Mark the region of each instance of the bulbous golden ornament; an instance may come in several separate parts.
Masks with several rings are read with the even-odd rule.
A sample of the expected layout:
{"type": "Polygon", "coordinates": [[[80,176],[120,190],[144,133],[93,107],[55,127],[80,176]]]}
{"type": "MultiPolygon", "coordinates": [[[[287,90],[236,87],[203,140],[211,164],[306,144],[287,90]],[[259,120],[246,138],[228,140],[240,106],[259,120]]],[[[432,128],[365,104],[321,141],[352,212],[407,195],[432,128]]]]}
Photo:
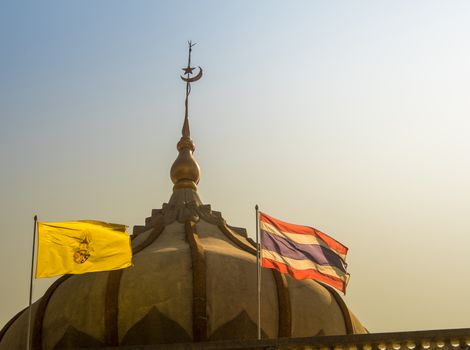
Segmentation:
{"type": "Polygon", "coordinates": [[[181,188],[190,188],[197,191],[197,185],[200,178],[200,168],[197,162],[193,156],[193,153],[195,148],[192,140],[188,137],[182,137],[177,147],[179,154],[172,166],[170,172],[171,179],[174,185],[173,190],[181,188]]]}

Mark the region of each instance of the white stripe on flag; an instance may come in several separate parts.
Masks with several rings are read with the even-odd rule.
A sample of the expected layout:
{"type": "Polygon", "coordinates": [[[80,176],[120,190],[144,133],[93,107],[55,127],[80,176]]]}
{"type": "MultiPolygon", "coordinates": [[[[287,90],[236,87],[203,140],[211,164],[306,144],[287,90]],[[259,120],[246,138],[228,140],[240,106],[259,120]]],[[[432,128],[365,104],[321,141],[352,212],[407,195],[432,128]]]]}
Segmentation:
{"type": "Polygon", "coordinates": [[[312,261],[307,259],[299,260],[294,259],[283,256],[276,252],[268,250],[261,249],[262,258],[266,258],[271,260],[285,264],[294,268],[298,270],[302,270],[313,269],[325,275],[332,276],[337,278],[344,279],[347,274],[333,266],[327,265],[319,265],[312,261]]]}

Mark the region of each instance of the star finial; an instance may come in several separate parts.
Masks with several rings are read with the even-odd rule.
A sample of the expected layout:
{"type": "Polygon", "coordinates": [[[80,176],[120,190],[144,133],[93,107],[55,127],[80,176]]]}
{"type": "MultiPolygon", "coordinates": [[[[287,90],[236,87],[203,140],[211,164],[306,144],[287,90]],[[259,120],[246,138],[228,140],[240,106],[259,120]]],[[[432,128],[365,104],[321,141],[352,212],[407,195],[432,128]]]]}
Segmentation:
{"type": "Polygon", "coordinates": [[[191,67],[187,66],[189,67],[183,68],[182,69],[186,75],[193,74],[193,69],[194,71],[195,67],[191,67]]]}

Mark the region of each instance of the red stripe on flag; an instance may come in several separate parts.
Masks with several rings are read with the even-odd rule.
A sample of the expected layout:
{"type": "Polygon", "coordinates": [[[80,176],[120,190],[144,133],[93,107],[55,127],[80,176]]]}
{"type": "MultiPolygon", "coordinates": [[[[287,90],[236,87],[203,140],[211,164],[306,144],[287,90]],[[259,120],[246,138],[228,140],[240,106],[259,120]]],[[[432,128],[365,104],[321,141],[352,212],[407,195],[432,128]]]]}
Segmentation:
{"type": "Polygon", "coordinates": [[[266,268],[270,268],[278,270],[279,272],[288,274],[294,278],[298,280],[309,279],[314,279],[325,283],[332,286],[337,289],[345,293],[346,285],[344,281],[340,279],[324,275],[317,271],[312,269],[303,270],[299,270],[282,263],[270,260],[271,259],[262,258],[261,265],[266,268]]]}
{"type": "Polygon", "coordinates": [[[323,240],[330,248],[336,251],[341,254],[346,255],[348,250],[348,248],[342,244],[326,234],[312,227],[299,225],[288,223],[272,217],[260,211],[260,221],[268,223],[275,226],[281,231],[296,234],[311,235],[316,236],[323,240]]]}

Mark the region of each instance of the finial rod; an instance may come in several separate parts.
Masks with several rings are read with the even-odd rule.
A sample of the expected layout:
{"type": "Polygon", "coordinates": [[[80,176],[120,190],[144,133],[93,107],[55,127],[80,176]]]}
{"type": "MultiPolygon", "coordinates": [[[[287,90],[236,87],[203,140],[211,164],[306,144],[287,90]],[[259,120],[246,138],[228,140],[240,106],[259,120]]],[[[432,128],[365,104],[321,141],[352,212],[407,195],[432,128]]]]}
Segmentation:
{"type": "Polygon", "coordinates": [[[191,76],[195,67],[191,67],[191,58],[192,48],[197,44],[191,42],[193,41],[188,41],[188,64],[186,68],[183,68],[184,74],[186,77],[180,76],[186,83],[185,109],[184,125],[183,123],[182,136],[186,138],[190,138],[190,132],[188,116],[189,112],[188,113],[189,107],[189,97],[191,90],[191,83],[199,80],[202,76],[202,71],[201,67],[198,67],[200,71],[196,76],[192,77],[191,76]]]}
{"type": "Polygon", "coordinates": [[[192,47],[197,44],[194,43],[194,44],[190,41],[188,41],[188,64],[186,69],[185,72],[187,78],[186,85],[185,109],[185,114],[183,127],[182,132],[182,136],[185,137],[190,137],[190,131],[188,117],[188,101],[189,95],[191,91],[190,81],[189,80],[191,72],[192,74],[191,61],[191,57],[192,47]]]}
{"type": "MultiPolygon", "coordinates": [[[[186,67],[190,67],[191,65],[191,57],[192,47],[196,45],[196,43],[193,44],[192,41],[188,41],[188,51],[189,49],[188,58],[188,66],[186,67]]],[[[184,73],[188,75],[187,77],[189,77],[189,73],[184,73]]]]}

